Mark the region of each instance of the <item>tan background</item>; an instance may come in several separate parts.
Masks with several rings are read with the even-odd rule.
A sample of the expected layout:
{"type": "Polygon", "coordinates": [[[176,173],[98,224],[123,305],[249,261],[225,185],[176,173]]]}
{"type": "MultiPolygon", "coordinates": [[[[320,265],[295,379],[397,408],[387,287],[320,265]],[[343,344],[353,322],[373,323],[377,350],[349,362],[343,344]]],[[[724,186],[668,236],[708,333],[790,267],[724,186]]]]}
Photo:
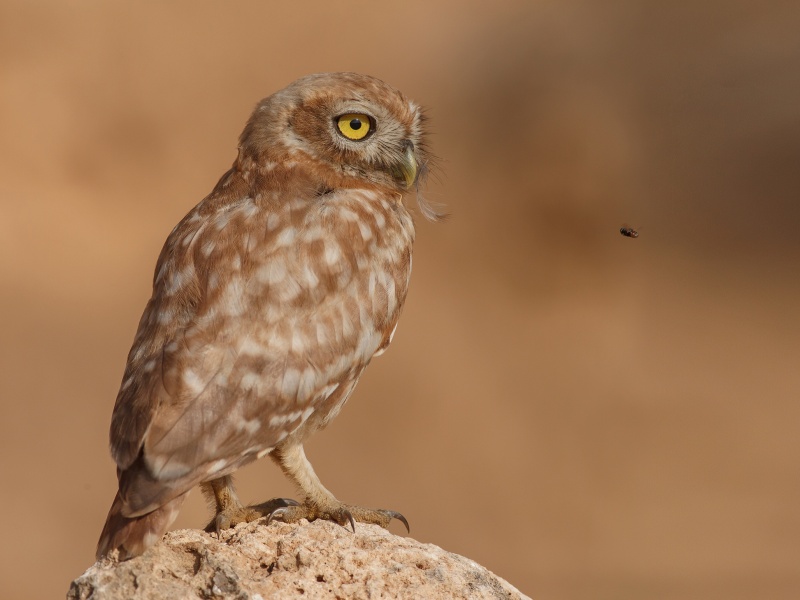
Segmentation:
{"type": "MultiPolygon", "coordinates": [[[[430,108],[434,151],[442,157],[440,173],[428,185],[429,198],[447,203],[454,216],[442,226],[419,222],[412,290],[392,349],[372,365],[346,410],[307,450],[323,480],[342,500],[399,509],[411,520],[413,536],[476,559],[535,598],[800,598],[800,228],[800,10],[795,2],[524,2],[241,2],[72,2],[5,0],[0,5],[0,527],[0,598],[62,598],[70,580],[88,567],[116,483],[106,441],[111,408],[161,244],[174,224],[208,192],[234,159],[237,136],[256,101],[305,73],[352,69],[381,77],[430,108]],[[639,240],[621,238],[617,229],[624,223],[642,227],[639,240]]],[[[271,462],[245,468],[239,479],[243,499],[256,501],[293,492],[271,462]]],[[[178,526],[200,527],[209,515],[197,492],[179,516],[178,526]]]]}

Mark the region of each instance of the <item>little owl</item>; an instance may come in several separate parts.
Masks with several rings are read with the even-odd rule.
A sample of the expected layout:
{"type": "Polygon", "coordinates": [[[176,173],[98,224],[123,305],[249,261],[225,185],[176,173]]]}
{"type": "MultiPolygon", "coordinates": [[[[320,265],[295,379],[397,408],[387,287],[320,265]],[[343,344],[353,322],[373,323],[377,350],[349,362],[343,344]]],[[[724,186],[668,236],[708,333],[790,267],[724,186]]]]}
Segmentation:
{"type": "MultiPolygon", "coordinates": [[[[414,225],[403,199],[416,187],[429,162],[424,143],[424,118],[419,106],[379,79],[352,73],[328,73],[304,77],[258,103],[241,136],[236,161],[211,192],[172,230],[157,261],[152,292],[135,336],[113,412],[110,433],[111,454],[116,463],[119,487],[98,544],[97,558],[113,553],[122,560],[136,556],[158,541],[172,523],[189,491],[198,484],[217,508],[209,528],[218,530],[265,516],[289,522],[324,518],[355,527],[355,521],[387,526],[392,518],[407,522],[398,512],[342,504],[322,485],[304,453],[303,442],[337,416],[371,359],[384,351],[391,342],[409,285],[414,225]],[[302,493],[302,502],[278,498],[256,506],[242,506],[233,487],[232,474],[242,466],[268,454],[302,493]]],[[[435,221],[440,215],[420,199],[422,214],[435,221]]]]}

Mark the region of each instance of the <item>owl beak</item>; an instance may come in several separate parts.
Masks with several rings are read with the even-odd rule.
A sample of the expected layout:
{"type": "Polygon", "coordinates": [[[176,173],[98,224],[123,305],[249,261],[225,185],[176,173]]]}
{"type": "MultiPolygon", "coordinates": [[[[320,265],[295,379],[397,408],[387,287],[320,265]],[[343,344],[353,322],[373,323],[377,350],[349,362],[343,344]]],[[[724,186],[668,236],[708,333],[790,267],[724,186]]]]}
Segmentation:
{"type": "Polygon", "coordinates": [[[407,189],[412,187],[417,180],[418,172],[418,164],[414,150],[414,144],[410,141],[406,140],[404,143],[405,149],[403,158],[398,166],[401,176],[405,183],[407,189]]]}

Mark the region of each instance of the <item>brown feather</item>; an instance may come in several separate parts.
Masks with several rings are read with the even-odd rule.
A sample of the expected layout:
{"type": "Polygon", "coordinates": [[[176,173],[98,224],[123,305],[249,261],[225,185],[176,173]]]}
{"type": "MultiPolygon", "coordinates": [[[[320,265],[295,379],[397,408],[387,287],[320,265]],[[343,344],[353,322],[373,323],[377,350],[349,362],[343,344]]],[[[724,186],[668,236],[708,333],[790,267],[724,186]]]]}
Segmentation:
{"type": "Polygon", "coordinates": [[[152,295],[139,324],[111,421],[111,451],[118,468],[120,490],[109,515],[97,552],[120,548],[125,557],[139,553],[168,527],[186,493],[197,484],[223,476],[272,450],[289,435],[299,440],[323,426],[337,413],[373,356],[388,345],[407,294],[415,226],[403,203],[409,185],[397,175],[410,147],[419,166],[427,164],[420,109],[387,84],[370,77],[349,73],[314,75],[300,80],[259,103],[243,131],[236,161],[207,196],[171,231],[156,265],[152,295]],[[337,113],[368,110],[378,128],[365,144],[352,143],[335,132],[333,120],[337,113]]]}
{"type": "Polygon", "coordinates": [[[164,504],[157,509],[143,516],[134,518],[127,518],[122,515],[123,503],[118,494],[114,499],[96,549],[96,556],[98,560],[116,551],[116,558],[121,561],[140,555],[150,546],[160,539],[174,521],[186,496],[186,492],[164,504]]]}

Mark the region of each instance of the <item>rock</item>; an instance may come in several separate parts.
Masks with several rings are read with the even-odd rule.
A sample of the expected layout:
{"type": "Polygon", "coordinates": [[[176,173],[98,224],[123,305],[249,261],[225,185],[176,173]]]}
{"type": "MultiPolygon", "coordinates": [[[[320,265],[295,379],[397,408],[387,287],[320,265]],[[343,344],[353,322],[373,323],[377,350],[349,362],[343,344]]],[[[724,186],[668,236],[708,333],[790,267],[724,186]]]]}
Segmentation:
{"type": "Polygon", "coordinates": [[[321,521],[293,524],[273,523],[268,526],[259,521],[222,532],[221,539],[198,530],[179,530],[171,532],[142,556],[120,563],[107,559],[97,562],[71,584],[67,600],[84,600],[216,598],[267,600],[274,598],[332,599],[417,598],[523,599],[527,598],[507,582],[471,560],[410,538],[396,536],[378,526],[358,524],[355,533],[334,523],[321,521]]]}

